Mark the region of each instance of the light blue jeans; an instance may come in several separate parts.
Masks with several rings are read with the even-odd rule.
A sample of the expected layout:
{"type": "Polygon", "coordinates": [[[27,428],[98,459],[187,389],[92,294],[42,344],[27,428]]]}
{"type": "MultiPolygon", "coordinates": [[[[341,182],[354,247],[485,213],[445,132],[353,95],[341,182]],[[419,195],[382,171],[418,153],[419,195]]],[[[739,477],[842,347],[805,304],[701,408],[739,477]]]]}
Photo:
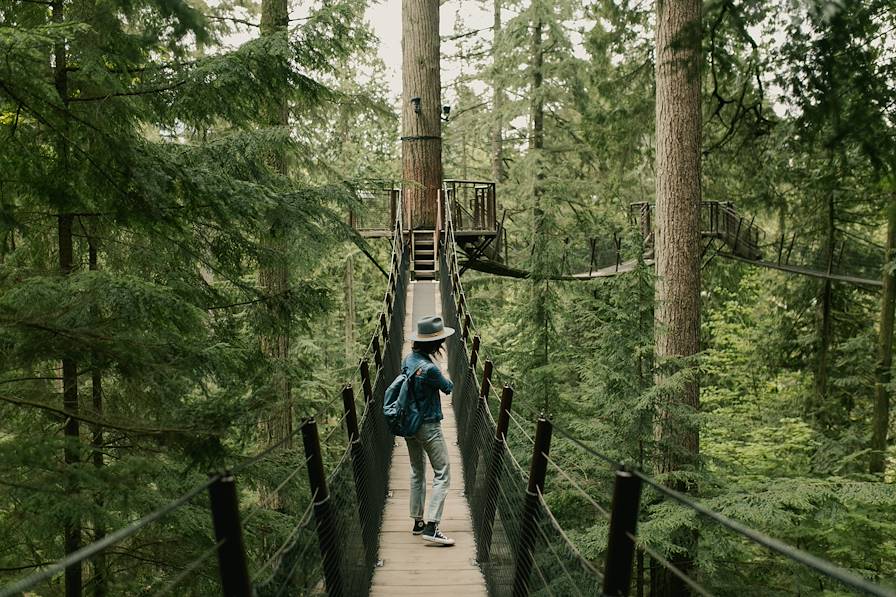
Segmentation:
{"type": "Polygon", "coordinates": [[[440,422],[422,423],[415,436],[406,438],[411,467],[410,482],[410,516],[415,519],[424,519],[424,505],[426,494],[426,467],[424,457],[425,453],[434,472],[433,489],[425,521],[437,523],[441,520],[445,501],[450,484],[450,468],[447,448],[442,431],[440,422]]]}

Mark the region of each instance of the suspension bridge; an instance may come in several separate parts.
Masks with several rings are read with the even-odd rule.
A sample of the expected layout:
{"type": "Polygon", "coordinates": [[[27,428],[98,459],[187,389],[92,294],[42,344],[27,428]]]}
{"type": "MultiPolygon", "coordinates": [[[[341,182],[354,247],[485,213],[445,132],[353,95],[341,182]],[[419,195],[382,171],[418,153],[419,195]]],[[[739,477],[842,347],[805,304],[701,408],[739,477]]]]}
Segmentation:
{"type": "MultiPolygon", "coordinates": [[[[306,418],[297,430],[273,446],[222,471],[136,521],[0,589],[0,597],[53,593],[67,568],[93,561],[100,553],[134,542],[147,527],[169,524],[182,511],[210,503],[207,525],[193,530],[207,538],[207,547],[172,568],[159,565],[157,578],[139,593],[143,595],[183,595],[185,582],[205,578],[201,594],[245,597],[276,595],[480,595],[521,597],[527,595],[625,596],[644,593],[633,582],[632,565],[639,550],[657,566],[680,578],[693,594],[715,595],[694,570],[680,565],[639,537],[637,525],[644,493],[671,502],[738,537],[756,549],[790,561],[806,581],[805,586],[795,579],[790,590],[757,588],[752,594],[821,594],[828,590],[885,597],[896,597],[896,591],[762,533],[710,509],[693,499],[593,449],[589,442],[543,416],[518,414],[511,385],[501,384],[494,364],[485,354],[461,281],[455,208],[445,209],[436,231],[409,233],[402,226],[401,210],[393,210],[392,249],[388,279],[377,328],[350,382],[340,392],[344,414],[322,438],[318,426],[323,414],[306,418]],[[436,313],[460,332],[448,339],[444,366],[456,386],[446,403],[443,427],[450,449],[452,484],[442,528],[458,541],[455,547],[428,547],[411,534],[408,513],[408,458],[401,439],[391,436],[380,413],[384,390],[398,373],[411,327],[418,316],[436,313]],[[302,476],[308,479],[301,505],[291,504],[295,525],[282,543],[248,551],[246,537],[265,533],[258,507],[246,506],[250,499],[241,482],[258,463],[287,454],[293,457],[287,474],[268,488],[275,495],[302,476]],[[601,559],[587,558],[558,521],[544,497],[551,483],[576,491],[589,510],[582,514],[606,525],[601,559]],[[608,491],[602,503],[551,453],[561,441],[566,452],[604,465],[608,491]],[[513,435],[529,450],[528,462],[521,462],[508,443],[513,435]],[[336,465],[326,471],[324,454],[337,454],[336,465]],[[301,435],[302,451],[290,451],[290,443],[301,435]]],[[[744,594],[737,571],[751,562],[733,568],[728,594],[744,594]]],[[[108,594],[118,594],[115,577],[108,578],[108,594]]],[[[475,221],[466,236],[477,236],[475,221]]]]}

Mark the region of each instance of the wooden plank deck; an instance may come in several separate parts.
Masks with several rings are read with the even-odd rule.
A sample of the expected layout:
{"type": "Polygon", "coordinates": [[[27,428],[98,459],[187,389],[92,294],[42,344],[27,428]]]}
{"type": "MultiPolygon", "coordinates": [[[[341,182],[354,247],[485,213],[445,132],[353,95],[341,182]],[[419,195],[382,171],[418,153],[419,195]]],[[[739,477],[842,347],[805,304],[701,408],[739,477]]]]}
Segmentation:
{"type": "MultiPolygon", "coordinates": [[[[390,496],[387,500],[380,539],[379,557],[383,565],[375,570],[370,594],[377,597],[413,595],[432,597],[487,596],[485,581],[475,560],[476,552],[469,508],[463,493],[463,477],[461,457],[456,442],[456,424],[450,396],[442,395],[443,418],[442,427],[448,447],[451,470],[451,487],[446,501],[440,529],[457,542],[455,546],[447,547],[429,543],[411,534],[412,520],[409,516],[410,463],[403,438],[397,438],[390,474],[390,496]]],[[[418,318],[426,315],[441,314],[441,303],[438,282],[418,281],[409,283],[405,329],[405,337],[409,338],[418,318]]],[[[427,461],[427,499],[431,494],[432,473],[427,461]]],[[[404,354],[409,353],[411,342],[405,342],[404,354]]],[[[443,361],[439,366],[448,375],[443,361]]]]}

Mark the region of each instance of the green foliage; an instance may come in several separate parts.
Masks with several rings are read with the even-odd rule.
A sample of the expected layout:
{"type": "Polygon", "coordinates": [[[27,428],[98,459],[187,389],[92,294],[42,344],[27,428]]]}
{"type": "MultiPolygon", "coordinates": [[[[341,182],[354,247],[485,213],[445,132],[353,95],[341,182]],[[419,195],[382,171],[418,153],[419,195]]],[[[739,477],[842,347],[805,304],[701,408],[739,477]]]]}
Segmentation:
{"type": "MultiPolygon", "coordinates": [[[[699,376],[701,413],[674,412],[700,427],[700,467],[663,477],[724,514],[872,579],[893,584],[892,543],[884,538],[895,521],[887,506],[894,498],[891,472],[884,482],[867,475],[880,304],[878,292],[835,281],[828,294],[823,281],[726,261],[719,241],[703,239],[701,353],[694,361],[666,364],[653,362],[653,281],[648,267],[604,281],[522,283],[475,277],[465,282],[468,300],[498,371],[516,384],[514,407],[528,421],[546,404],[556,423],[601,453],[652,470],[655,414],[667,393],[688,376],[699,376]],[[549,362],[539,358],[538,310],[547,306],[549,362]],[[656,387],[654,373],[669,365],[682,369],[656,387]],[[830,315],[828,332],[822,324],[826,304],[830,315]]],[[[872,279],[880,279],[885,218],[882,209],[892,198],[894,53],[884,40],[894,24],[892,7],[882,3],[704,4],[703,199],[729,201],[764,229],[762,259],[872,279]]],[[[510,262],[547,275],[588,270],[588,242],[595,237],[598,256],[613,237],[622,237],[624,259],[643,255],[637,233],[626,224],[628,203],[651,200],[654,186],[653,17],[650,6],[604,1],[565,14],[588,15],[578,59],[569,52],[569,27],[550,25],[548,36],[555,44],[545,59],[545,150],[534,151],[523,144],[531,133],[530,93],[526,88],[533,14],[554,20],[567,6],[550,13],[535,1],[503,24],[502,34],[478,67],[480,81],[508,93],[501,112],[485,116],[472,108],[450,124],[450,167],[488,173],[491,129],[497,120],[505,130],[504,161],[511,168],[497,195],[509,217],[510,262]],[[548,232],[539,239],[533,232],[532,187],[541,170],[548,232]]],[[[697,579],[715,594],[850,594],[846,590],[647,491],[639,536],[667,557],[692,555],[697,579]]],[[[546,500],[584,555],[599,561],[605,548],[606,524],[584,492],[607,509],[612,481],[605,466],[555,433],[551,456],[573,480],[549,467],[546,500]]],[[[466,78],[457,94],[464,107],[492,101],[466,78]]],[[[512,425],[509,442],[517,458],[526,462],[530,449],[521,430],[512,425]]],[[[470,42],[471,54],[490,46],[481,39],[470,42]]]]}
{"type": "MultiPolygon", "coordinates": [[[[179,0],[63,1],[55,9],[41,2],[0,3],[0,168],[4,173],[0,194],[0,535],[15,538],[0,550],[3,584],[63,555],[62,526],[77,524],[82,544],[129,523],[203,482],[208,471],[234,465],[266,446],[258,425],[268,414],[278,375],[285,371],[293,382],[295,418],[316,414],[326,433],[338,423],[332,402],[353,363],[332,323],[341,304],[340,289],[330,274],[344,265],[339,249],[351,233],[342,221],[356,194],[345,178],[367,173],[358,168],[322,169],[323,147],[333,150],[327,126],[301,131],[323,113],[337,123],[375,113],[380,145],[393,118],[374,85],[355,85],[344,66],[371,50],[372,37],[360,17],[366,5],[354,0],[309,6],[308,18],[287,33],[249,39],[231,51],[220,44],[234,7],[222,3],[204,14],[198,4],[179,0]],[[282,325],[276,315],[285,313],[292,340],[287,362],[273,364],[261,350],[259,334],[282,325]],[[256,279],[261,263],[284,263],[289,272],[289,287],[271,297],[256,279]],[[77,413],[63,408],[60,360],[77,364],[79,401],[77,413]],[[61,220],[72,221],[73,271],[60,272],[61,220]],[[269,126],[259,115],[281,100],[289,105],[289,126],[269,126]],[[282,252],[266,242],[272,227],[286,229],[282,252]],[[80,438],[64,438],[61,431],[70,416],[80,421],[80,438]],[[288,175],[273,165],[275,155],[286,155],[288,175]],[[57,68],[56,50],[65,52],[66,71],[57,68]],[[63,450],[75,455],[75,462],[63,463],[63,450]]],[[[210,547],[213,534],[205,495],[199,495],[187,505],[107,552],[108,594],[156,592],[210,547]]],[[[245,529],[253,563],[260,564],[288,537],[309,498],[305,477],[295,473],[301,450],[289,449],[251,466],[239,477],[245,513],[258,519],[245,529]],[[278,486],[284,508],[270,510],[269,491],[278,486]]],[[[372,267],[358,263],[361,339],[368,333],[382,283],[372,267]]],[[[217,585],[213,558],[205,560],[175,591],[181,594],[211,594],[217,585]]],[[[325,448],[328,463],[342,457],[342,436],[325,448]]],[[[86,587],[101,582],[98,569],[86,566],[86,587]]],[[[61,578],[55,578],[40,594],[61,594],[61,578]]],[[[343,161],[361,161],[371,143],[343,161]]]]}

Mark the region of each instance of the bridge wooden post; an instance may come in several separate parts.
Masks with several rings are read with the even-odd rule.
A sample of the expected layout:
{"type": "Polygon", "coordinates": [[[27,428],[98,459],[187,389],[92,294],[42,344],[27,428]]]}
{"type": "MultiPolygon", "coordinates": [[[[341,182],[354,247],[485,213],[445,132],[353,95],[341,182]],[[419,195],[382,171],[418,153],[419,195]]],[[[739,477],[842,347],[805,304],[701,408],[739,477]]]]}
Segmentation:
{"type": "Polygon", "coordinates": [[[475,371],[478,359],[478,354],[480,349],[480,345],[481,341],[480,336],[476,335],[473,339],[473,343],[469,363],[470,368],[475,374],[475,371]]]}
{"type": "Polygon", "coordinates": [[[304,451],[308,462],[308,474],[318,537],[318,542],[322,557],[325,582],[329,597],[342,597],[343,591],[341,569],[341,557],[337,534],[336,521],[329,495],[323,463],[318,431],[315,419],[311,417],[303,422],[302,431],[304,451]]]}
{"type": "MultiPolygon", "coordinates": [[[[491,379],[493,371],[493,362],[489,359],[484,360],[483,372],[483,376],[479,392],[480,399],[486,401],[491,389],[491,379]]],[[[480,338],[477,336],[474,340],[474,346],[477,346],[476,341],[480,338]]]]}
{"type": "Polygon", "coordinates": [[[634,539],[638,517],[642,483],[639,477],[627,470],[621,469],[616,471],[612,503],[607,552],[605,563],[603,586],[603,597],[627,597],[630,591],[632,567],[635,549],[634,539]]]}
{"type": "Polygon", "coordinates": [[[217,551],[222,592],[225,597],[251,597],[252,592],[246,559],[245,546],[243,540],[235,479],[229,471],[223,474],[208,487],[215,537],[219,545],[217,551]]]}
{"type": "Polygon", "coordinates": [[[481,516],[482,523],[477,538],[477,558],[480,563],[490,561],[490,549],[500,481],[503,473],[503,459],[509,423],[509,417],[514,392],[512,387],[505,384],[502,391],[500,408],[491,455],[486,473],[486,494],[481,516]]]}
{"type": "Polygon", "coordinates": [[[359,364],[359,366],[362,382],[362,389],[365,401],[365,403],[373,402],[371,378],[369,368],[369,363],[367,359],[362,359],[359,364]]]}
{"type": "Polygon", "coordinates": [[[380,324],[382,328],[382,333],[384,345],[388,341],[389,335],[388,325],[385,311],[380,314],[380,324]]]}
{"type": "Polygon", "coordinates": [[[375,335],[372,340],[374,361],[376,366],[376,370],[379,371],[382,367],[383,364],[381,348],[379,339],[379,335],[375,335]]]}
{"type": "MultiPolygon", "coordinates": [[[[493,362],[487,359],[484,363],[482,380],[475,406],[467,407],[473,412],[472,425],[469,419],[462,429],[458,428],[458,434],[469,448],[470,452],[465,459],[465,474],[471,478],[476,478],[479,461],[485,442],[480,442],[478,438],[486,418],[485,412],[488,408],[487,400],[491,385],[491,379],[493,368],[493,362]],[[467,438],[474,437],[474,442],[468,442],[467,438]]],[[[471,363],[470,369],[471,379],[475,384],[475,369],[471,363]]],[[[474,340],[474,351],[478,351],[478,335],[474,340]]]]}
{"type": "Polygon", "coordinates": [[[543,416],[538,418],[529,475],[523,510],[521,514],[520,539],[516,547],[516,551],[512,597],[527,597],[529,593],[529,583],[537,535],[537,526],[540,513],[540,495],[543,491],[547,467],[547,460],[550,449],[552,430],[552,424],[543,416]]]}
{"type": "Polygon", "coordinates": [[[463,331],[462,336],[465,341],[469,338],[470,327],[472,326],[472,319],[469,312],[465,312],[463,322],[463,331]]]}
{"type": "MultiPolygon", "coordinates": [[[[350,447],[353,476],[358,507],[359,518],[362,528],[362,537],[365,548],[368,552],[376,549],[376,536],[378,529],[371,528],[370,519],[364,514],[368,496],[366,465],[359,428],[353,388],[351,384],[347,384],[342,391],[342,395],[347,434],[350,447]]],[[[377,554],[368,554],[371,558],[377,554]]]]}

